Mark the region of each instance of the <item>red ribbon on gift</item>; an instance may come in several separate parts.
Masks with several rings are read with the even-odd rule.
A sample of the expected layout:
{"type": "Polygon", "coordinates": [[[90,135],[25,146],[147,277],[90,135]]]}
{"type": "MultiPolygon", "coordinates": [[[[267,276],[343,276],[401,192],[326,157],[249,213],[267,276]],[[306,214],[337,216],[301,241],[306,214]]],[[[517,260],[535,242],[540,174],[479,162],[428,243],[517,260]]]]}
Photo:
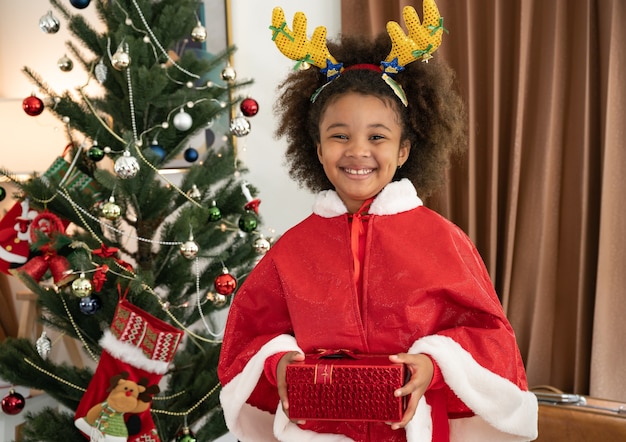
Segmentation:
{"type": "Polygon", "coordinates": [[[324,363],[316,364],[315,369],[314,384],[321,384],[328,385],[332,384],[333,364],[324,363]]]}
{"type": "Polygon", "coordinates": [[[345,349],[318,349],[316,354],[310,356],[317,358],[338,358],[345,357],[353,359],[359,359],[355,352],[351,350],[345,349]]]}

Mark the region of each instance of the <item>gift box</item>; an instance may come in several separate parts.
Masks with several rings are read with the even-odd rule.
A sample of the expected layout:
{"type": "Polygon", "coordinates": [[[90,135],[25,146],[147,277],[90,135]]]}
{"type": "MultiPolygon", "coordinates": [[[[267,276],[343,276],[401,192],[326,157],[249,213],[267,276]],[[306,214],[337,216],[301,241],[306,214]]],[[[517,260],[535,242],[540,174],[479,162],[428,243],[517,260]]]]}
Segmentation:
{"type": "Polygon", "coordinates": [[[403,364],[396,364],[389,361],[388,356],[382,355],[355,355],[341,354],[323,355],[306,355],[304,361],[291,363],[287,366],[286,377],[289,405],[289,418],[293,420],[322,420],[396,422],[401,420],[406,407],[407,397],[394,397],[393,392],[405,383],[408,372],[403,364]]]}

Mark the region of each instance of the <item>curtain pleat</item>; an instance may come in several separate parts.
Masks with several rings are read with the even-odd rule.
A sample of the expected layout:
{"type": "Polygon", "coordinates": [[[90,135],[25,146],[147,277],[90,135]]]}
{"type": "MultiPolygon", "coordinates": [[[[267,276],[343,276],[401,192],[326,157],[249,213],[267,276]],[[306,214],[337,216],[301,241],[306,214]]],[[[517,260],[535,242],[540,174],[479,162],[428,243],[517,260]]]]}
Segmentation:
{"type": "MultiPolygon", "coordinates": [[[[442,57],[456,70],[459,88],[468,106],[470,147],[466,156],[453,164],[447,175],[447,185],[426,203],[462,227],[472,238],[482,255],[516,333],[531,384],[551,384],[563,390],[626,401],[626,378],[618,367],[626,367],[626,320],[626,213],[620,198],[626,183],[626,93],[625,89],[626,1],[615,0],[437,0],[448,33],[435,57],[442,57]]],[[[421,0],[342,0],[342,33],[372,35],[383,31],[388,20],[397,20],[402,26],[401,11],[405,5],[413,5],[421,16],[421,0]]]]}
{"type": "Polygon", "coordinates": [[[626,366],[626,352],[623,347],[626,340],[626,263],[624,257],[626,250],[626,220],[623,193],[626,188],[626,95],[624,91],[626,72],[626,49],[624,25],[626,14],[626,4],[621,0],[607,0],[599,11],[599,26],[598,63],[600,70],[600,107],[596,111],[601,123],[600,143],[593,146],[594,151],[600,151],[602,170],[602,192],[599,198],[600,214],[599,253],[595,291],[592,346],[591,391],[600,396],[611,397],[618,391],[622,398],[626,395],[626,378],[623,374],[626,366]]]}

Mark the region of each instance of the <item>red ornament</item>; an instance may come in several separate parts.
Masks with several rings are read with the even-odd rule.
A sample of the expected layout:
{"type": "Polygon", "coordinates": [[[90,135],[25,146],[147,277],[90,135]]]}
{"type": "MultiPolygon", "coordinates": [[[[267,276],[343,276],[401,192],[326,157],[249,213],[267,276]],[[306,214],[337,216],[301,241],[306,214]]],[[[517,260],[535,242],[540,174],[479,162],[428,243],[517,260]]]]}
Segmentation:
{"type": "Polygon", "coordinates": [[[214,281],[214,285],[215,289],[219,294],[227,296],[233,294],[237,286],[237,281],[235,277],[228,272],[228,269],[224,268],[222,274],[216,277],[214,281]]]}
{"type": "Polygon", "coordinates": [[[258,102],[255,100],[251,98],[247,98],[242,101],[240,105],[240,109],[244,116],[249,117],[255,116],[258,112],[259,108],[258,102]]]}
{"type": "Polygon", "coordinates": [[[25,398],[20,394],[11,389],[9,392],[9,394],[2,399],[1,404],[2,409],[6,414],[11,415],[15,415],[20,413],[23,409],[25,405],[25,398]]]}
{"type": "Polygon", "coordinates": [[[44,104],[42,100],[34,95],[31,95],[23,100],[22,106],[25,113],[31,116],[38,116],[43,112],[44,108],[44,104]]]}

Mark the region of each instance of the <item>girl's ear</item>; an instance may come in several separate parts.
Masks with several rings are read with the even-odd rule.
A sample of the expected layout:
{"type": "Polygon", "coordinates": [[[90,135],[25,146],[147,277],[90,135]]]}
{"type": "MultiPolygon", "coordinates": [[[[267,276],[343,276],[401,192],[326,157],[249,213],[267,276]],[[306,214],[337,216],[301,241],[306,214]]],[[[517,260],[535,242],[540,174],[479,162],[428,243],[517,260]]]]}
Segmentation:
{"type": "Polygon", "coordinates": [[[317,148],[316,148],[319,161],[323,164],[322,155],[321,143],[317,143],[317,148]]]}
{"type": "MultiPolygon", "coordinates": [[[[400,168],[407,160],[409,156],[410,152],[411,144],[409,139],[402,141],[399,149],[398,156],[398,164],[400,168]]],[[[318,151],[318,156],[319,154],[319,149],[318,151]]]]}

